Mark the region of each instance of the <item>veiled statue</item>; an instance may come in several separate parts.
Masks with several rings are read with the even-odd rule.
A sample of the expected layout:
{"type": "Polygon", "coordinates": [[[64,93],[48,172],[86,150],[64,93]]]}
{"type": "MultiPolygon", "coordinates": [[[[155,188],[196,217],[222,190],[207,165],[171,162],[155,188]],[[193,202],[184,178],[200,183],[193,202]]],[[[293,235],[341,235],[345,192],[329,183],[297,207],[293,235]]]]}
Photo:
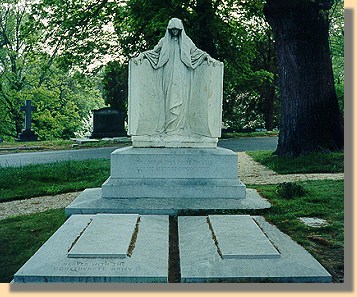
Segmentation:
{"type": "Polygon", "coordinates": [[[214,59],[207,53],[197,48],[193,42],[186,34],[181,19],[173,18],[169,22],[164,36],[152,50],[145,51],[135,58],[131,59],[129,66],[129,89],[128,132],[132,137],[134,147],[216,147],[221,132],[222,110],[223,75],[223,63],[214,59]]]}

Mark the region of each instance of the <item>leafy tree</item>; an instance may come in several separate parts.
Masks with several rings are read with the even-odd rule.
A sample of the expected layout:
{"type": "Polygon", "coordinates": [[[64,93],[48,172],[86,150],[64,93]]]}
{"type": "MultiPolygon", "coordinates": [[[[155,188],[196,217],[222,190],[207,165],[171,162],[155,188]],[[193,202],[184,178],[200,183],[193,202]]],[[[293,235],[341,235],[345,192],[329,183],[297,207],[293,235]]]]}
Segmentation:
{"type": "Polygon", "coordinates": [[[298,155],[316,151],[335,151],[343,148],[343,126],[342,117],[339,110],[333,76],[329,44],[329,25],[328,12],[333,4],[333,0],[305,0],[301,1],[291,0],[267,0],[263,11],[273,30],[277,46],[281,99],[281,120],[279,140],[276,154],[281,155],[298,155]]]}
{"type": "Polygon", "coordinates": [[[27,0],[24,4],[13,1],[6,1],[0,4],[0,99],[2,114],[0,133],[4,135],[12,135],[21,131],[22,127],[22,115],[19,110],[20,103],[23,103],[23,99],[19,92],[25,88],[26,84],[25,73],[29,70],[25,61],[33,59],[33,54],[34,46],[32,40],[36,38],[36,33],[33,33],[30,25],[26,26],[28,15],[26,8],[27,0]]]}
{"type": "Polygon", "coordinates": [[[125,64],[121,64],[116,61],[112,61],[107,63],[104,70],[103,81],[102,80],[105,103],[118,110],[126,112],[127,108],[128,84],[128,66],[125,64]]]}
{"type": "Polygon", "coordinates": [[[271,35],[267,35],[270,29],[263,19],[262,2],[232,1],[220,1],[208,0],[190,1],[184,0],[168,1],[150,0],[146,1],[130,0],[124,5],[118,6],[114,20],[114,24],[118,37],[120,48],[125,58],[124,65],[131,58],[140,52],[153,47],[163,35],[169,19],[173,17],[177,17],[183,20],[187,33],[198,47],[206,51],[212,56],[224,62],[225,66],[224,87],[223,119],[227,125],[234,129],[240,129],[250,127],[263,126],[265,121],[267,128],[272,129],[275,125],[277,109],[276,102],[276,80],[277,72],[276,67],[272,66],[275,61],[274,47],[271,35]],[[259,53],[265,55],[266,51],[270,54],[265,57],[259,57],[259,53]]]}
{"type": "Polygon", "coordinates": [[[60,54],[60,58],[64,66],[80,65],[85,68],[95,60],[104,60],[108,55],[120,62],[108,65],[104,82],[104,86],[111,84],[118,90],[103,89],[109,104],[123,104],[113,100],[113,95],[118,96],[125,93],[126,87],[114,81],[113,75],[120,75],[122,78],[125,73],[118,68],[126,68],[128,60],[142,51],[153,47],[162,36],[170,18],[177,17],[183,20],[187,33],[193,40],[197,46],[225,63],[223,119],[227,124],[236,129],[247,127],[262,126],[266,121],[266,127],[270,129],[276,125],[276,70],[270,65],[266,65],[268,60],[273,63],[271,56],[259,57],[261,53],[270,52],[273,45],[267,37],[270,29],[264,22],[262,10],[263,1],[230,0],[225,1],[211,0],[171,0],[167,1],[157,0],[128,0],[124,1],[92,0],[38,0],[33,13],[33,18],[44,20],[38,23],[38,28],[45,32],[43,36],[47,45],[60,54]],[[114,24],[115,34],[110,30],[102,30],[109,27],[114,24]]]}
{"type": "Polygon", "coordinates": [[[330,11],[329,16],[330,39],[330,44],[332,63],[333,70],[335,82],[335,86],[340,109],[343,114],[344,100],[344,1],[340,0],[336,0],[330,11]]]}
{"type": "Polygon", "coordinates": [[[111,23],[115,14],[114,8],[121,5],[127,1],[114,0],[38,0],[33,4],[31,15],[32,19],[36,20],[36,30],[43,32],[42,39],[44,44],[53,50],[51,51],[56,54],[61,62],[61,66],[69,68],[80,65],[84,70],[91,66],[94,61],[101,61],[107,58],[119,57],[118,46],[116,41],[116,37],[111,30],[111,23]]]}
{"type": "Polygon", "coordinates": [[[40,88],[33,88],[29,97],[33,98],[38,110],[34,114],[34,123],[36,131],[42,139],[54,139],[58,138],[67,139],[76,135],[76,133],[84,129],[84,125],[89,119],[91,110],[103,106],[103,101],[100,90],[96,87],[99,82],[92,81],[93,79],[78,72],[68,76],[69,75],[58,68],[51,71],[51,75],[40,88]]]}
{"type": "Polygon", "coordinates": [[[13,137],[19,133],[23,127],[23,113],[18,110],[26,99],[30,99],[37,108],[34,118],[34,127],[41,139],[45,139],[57,137],[66,138],[73,136],[75,132],[82,127],[84,119],[88,117],[90,111],[93,107],[102,106],[103,102],[99,90],[94,87],[95,82],[92,77],[85,77],[71,70],[63,69],[63,60],[58,57],[59,53],[58,48],[52,48],[42,39],[44,35],[39,22],[31,14],[31,1],[8,1],[1,4],[0,17],[0,108],[1,112],[0,131],[1,135],[13,137]]]}

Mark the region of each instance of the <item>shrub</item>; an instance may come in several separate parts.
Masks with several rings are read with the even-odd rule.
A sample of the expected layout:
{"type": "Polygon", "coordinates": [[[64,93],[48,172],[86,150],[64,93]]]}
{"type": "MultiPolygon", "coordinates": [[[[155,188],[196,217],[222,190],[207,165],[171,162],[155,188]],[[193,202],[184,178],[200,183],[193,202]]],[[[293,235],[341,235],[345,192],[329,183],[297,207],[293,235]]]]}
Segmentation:
{"type": "Polygon", "coordinates": [[[298,184],[294,182],[286,182],[278,184],[277,189],[277,194],[282,198],[286,199],[290,199],[296,197],[301,197],[307,194],[307,192],[302,185],[298,184]]]}

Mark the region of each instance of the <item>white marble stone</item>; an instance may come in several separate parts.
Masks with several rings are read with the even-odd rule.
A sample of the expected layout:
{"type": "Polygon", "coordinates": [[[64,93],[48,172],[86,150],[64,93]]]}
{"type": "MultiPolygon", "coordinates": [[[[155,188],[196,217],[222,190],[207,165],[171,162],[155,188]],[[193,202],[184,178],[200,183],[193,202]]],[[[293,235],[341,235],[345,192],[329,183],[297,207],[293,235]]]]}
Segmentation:
{"type": "Polygon", "coordinates": [[[261,230],[255,221],[248,215],[210,215],[208,218],[212,234],[215,236],[217,245],[221,253],[222,259],[256,259],[279,258],[280,254],[261,230]]]}
{"type": "Polygon", "coordinates": [[[218,139],[221,134],[223,86],[223,63],[213,59],[205,52],[197,48],[186,34],[181,21],[177,19],[170,19],[165,35],[154,48],[143,53],[129,62],[128,124],[128,134],[132,135],[133,147],[216,147],[218,139]]]}
{"type": "MultiPolygon", "coordinates": [[[[146,216],[140,216],[140,222],[138,226],[138,232],[132,249],[130,255],[124,258],[118,257],[90,257],[72,258],[68,257],[68,251],[81,233],[85,234],[86,228],[95,215],[72,215],[34,255],[15,273],[13,283],[39,283],[50,282],[73,283],[106,282],[129,283],[159,283],[168,281],[168,243],[169,227],[168,216],[158,216],[154,215],[146,216]]],[[[113,237],[117,236],[117,232],[108,227],[106,237],[113,237]]],[[[115,217],[120,215],[109,215],[108,220],[108,224],[117,224],[115,217]]],[[[101,244],[100,238],[95,238],[89,245],[101,244]]],[[[130,229],[132,225],[130,222],[130,229]]]]}
{"type": "Polygon", "coordinates": [[[214,149],[178,148],[140,148],[126,147],[118,149],[111,153],[111,178],[116,179],[131,179],[136,178],[141,179],[145,178],[154,179],[162,178],[169,179],[179,179],[186,178],[195,179],[199,178],[206,179],[233,179],[238,177],[238,160],[237,153],[227,149],[221,148],[214,149]]]}
{"type": "Polygon", "coordinates": [[[206,216],[182,216],[178,218],[181,282],[186,283],[240,282],[253,282],[304,283],[331,282],[331,276],[318,261],[311,256],[305,249],[296,243],[288,236],[280,231],[274,226],[266,222],[263,217],[255,216],[250,218],[258,224],[259,228],[252,231],[243,223],[240,227],[241,237],[237,239],[228,238],[223,239],[226,233],[229,237],[231,231],[225,231],[223,225],[219,232],[217,229],[218,247],[223,240],[243,240],[250,241],[252,251],[256,249],[255,244],[260,244],[255,242],[256,237],[266,236],[280,254],[280,257],[269,257],[270,248],[267,249],[268,255],[264,258],[260,253],[260,257],[238,258],[223,258],[218,251],[217,246],[211,232],[206,216]]]}
{"type": "Polygon", "coordinates": [[[111,156],[111,175],[102,186],[102,198],[152,198],[207,199],[211,198],[244,199],[246,187],[238,178],[238,158],[237,154],[229,150],[221,148],[211,149],[195,148],[136,148],[130,147],[116,150],[111,156]]]}
{"type": "Polygon", "coordinates": [[[328,225],[328,222],[326,220],[317,218],[304,217],[300,217],[299,220],[306,225],[310,227],[317,228],[319,228],[328,225]]]}
{"type": "Polygon", "coordinates": [[[117,257],[122,258],[126,258],[128,255],[129,248],[133,238],[136,226],[138,225],[139,215],[135,214],[129,215],[119,215],[97,214],[89,224],[68,252],[68,257],[73,258],[113,258],[117,257]]]}
{"type": "Polygon", "coordinates": [[[236,178],[237,179],[196,179],[192,178],[186,179],[168,179],[119,179],[109,178],[102,186],[102,197],[108,199],[126,199],[151,198],[164,199],[168,198],[185,199],[213,199],[217,198],[234,199],[244,199],[246,195],[246,186],[236,178]]]}
{"type": "Polygon", "coordinates": [[[205,211],[226,210],[249,209],[264,209],[272,207],[267,199],[261,197],[255,189],[246,189],[246,199],[210,198],[202,198],[198,199],[188,198],[183,199],[169,198],[154,198],[106,199],[102,197],[102,188],[93,188],[85,190],[70,204],[66,207],[65,212],[68,217],[74,214],[118,213],[138,214],[149,215],[153,214],[160,215],[178,215],[189,212],[192,213],[205,211]]]}

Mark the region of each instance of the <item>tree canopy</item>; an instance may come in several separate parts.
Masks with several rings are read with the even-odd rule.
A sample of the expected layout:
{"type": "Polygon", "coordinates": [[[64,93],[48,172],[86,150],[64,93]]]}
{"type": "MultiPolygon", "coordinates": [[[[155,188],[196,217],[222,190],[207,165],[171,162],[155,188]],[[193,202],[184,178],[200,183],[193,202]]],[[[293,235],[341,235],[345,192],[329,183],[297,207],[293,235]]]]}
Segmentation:
{"type": "MultiPolygon", "coordinates": [[[[281,89],[279,84],[278,61],[276,53],[276,36],[266,19],[263,11],[266,1],[229,0],[224,1],[212,0],[58,0],[6,0],[1,11],[0,45],[0,102],[4,107],[0,111],[4,124],[0,124],[0,135],[15,135],[21,129],[23,116],[18,109],[25,99],[31,98],[35,104],[39,103],[39,111],[34,122],[35,128],[44,135],[46,130],[53,129],[50,123],[72,122],[71,127],[44,137],[69,137],[74,131],[83,129],[82,121],[93,107],[104,105],[104,101],[117,109],[126,110],[127,74],[127,66],[128,60],[142,51],[153,47],[164,34],[168,20],[174,16],[183,20],[187,33],[197,46],[225,64],[223,118],[225,126],[233,130],[242,130],[266,127],[269,131],[280,124],[280,112],[279,101],[281,89]],[[21,44],[23,47],[21,51],[9,47],[6,34],[12,37],[12,44],[21,44]],[[60,115],[54,112],[60,109],[61,104],[66,107],[60,115]],[[59,119],[69,112],[67,119],[59,119]],[[41,107],[43,111],[43,119],[41,120],[41,107]],[[74,104],[73,108],[68,108],[70,104],[74,104]]],[[[340,99],[340,107],[343,108],[343,17],[343,1],[335,1],[335,5],[330,10],[330,40],[336,89],[340,99]]],[[[310,2],[306,0],[295,3],[310,2]]]]}
{"type": "Polygon", "coordinates": [[[31,1],[8,1],[1,4],[0,17],[0,118],[0,132],[2,136],[14,137],[22,131],[24,115],[19,110],[20,106],[28,99],[33,101],[36,111],[33,115],[33,122],[35,130],[42,139],[73,137],[77,131],[81,130],[86,120],[89,116],[90,110],[104,104],[101,94],[93,77],[86,76],[72,68],[63,67],[63,57],[59,50],[59,42],[55,47],[51,47],[51,43],[45,38],[47,33],[41,22],[36,20],[32,10],[31,1]]]}

